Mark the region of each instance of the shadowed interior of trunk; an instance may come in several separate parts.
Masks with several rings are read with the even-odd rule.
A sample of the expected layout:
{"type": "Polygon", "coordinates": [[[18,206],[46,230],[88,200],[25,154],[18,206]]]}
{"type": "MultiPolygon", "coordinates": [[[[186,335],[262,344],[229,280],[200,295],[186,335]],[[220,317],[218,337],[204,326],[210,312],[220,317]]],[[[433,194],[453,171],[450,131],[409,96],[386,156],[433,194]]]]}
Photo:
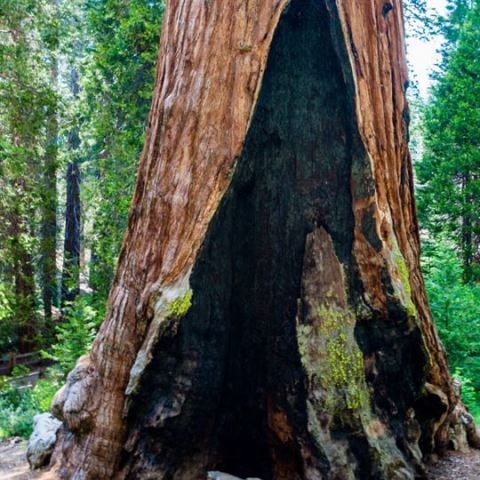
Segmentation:
{"type": "MultiPolygon", "coordinates": [[[[309,436],[306,404],[307,385],[298,350],[296,330],[305,248],[306,236],[317,227],[323,227],[332,238],[337,257],[344,267],[348,290],[359,292],[359,282],[351,256],[354,227],[351,192],[352,159],[360,144],[354,121],[353,103],[332,38],[331,21],[323,0],[293,0],[283,15],[274,38],[256,110],[230,187],[212,223],[189,282],[193,293],[193,305],[181,321],[168,323],[154,350],[153,359],[144,374],[138,393],[130,399],[129,435],[121,466],[127,478],[197,479],[209,469],[270,480],[305,478],[303,451],[308,450],[315,468],[326,474],[330,465],[319,445],[309,436]]],[[[391,323],[361,321],[356,333],[364,354],[372,355],[391,344],[400,357],[386,360],[378,356],[379,374],[369,378],[380,410],[391,410],[390,397],[400,403],[397,428],[401,430],[402,416],[421,382],[423,373],[412,374],[414,361],[422,366],[425,354],[414,345],[420,345],[419,331],[408,331],[404,310],[392,308],[391,323]],[[409,351],[399,338],[413,345],[409,351]],[[401,358],[408,351],[413,359],[401,358]]],[[[358,462],[358,476],[371,474],[365,437],[352,437],[347,430],[334,424],[335,435],[346,439],[363,460],[358,462]]],[[[373,224],[364,226],[366,235],[378,242],[373,224]]]]}

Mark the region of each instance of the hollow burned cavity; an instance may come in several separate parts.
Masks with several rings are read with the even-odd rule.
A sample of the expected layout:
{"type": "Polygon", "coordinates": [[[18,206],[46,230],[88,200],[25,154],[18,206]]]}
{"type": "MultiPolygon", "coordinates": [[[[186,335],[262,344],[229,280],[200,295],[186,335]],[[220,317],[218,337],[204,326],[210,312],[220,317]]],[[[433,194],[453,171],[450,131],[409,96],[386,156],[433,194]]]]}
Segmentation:
{"type": "MultiPolygon", "coordinates": [[[[121,467],[127,478],[195,479],[204,477],[207,470],[220,470],[242,477],[258,477],[264,480],[322,478],[332,471],[331,458],[312,428],[309,398],[311,385],[302,361],[297,335],[298,321],[308,314],[306,304],[302,303],[305,250],[308,236],[320,228],[329,237],[346,278],[344,295],[347,304],[353,302],[348,291],[358,283],[351,257],[354,227],[350,181],[354,152],[358,148],[350,86],[345,82],[335,42],[338,38],[324,3],[317,0],[293,0],[283,15],[274,37],[255,113],[232,182],[212,223],[191,276],[192,305],[184,317],[167,325],[155,348],[153,359],[144,374],[138,393],[132,397],[129,418],[130,432],[121,467]]],[[[364,434],[352,439],[351,432],[336,418],[324,417],[318,411],[319,425],[330,432],[331,439],[362,460],[352,460],[352,475],[370,475],[374,467],[369,460],[373,451],[364,434]]],[[[366,328],[359,333],[368,338],[366,328]]]]}

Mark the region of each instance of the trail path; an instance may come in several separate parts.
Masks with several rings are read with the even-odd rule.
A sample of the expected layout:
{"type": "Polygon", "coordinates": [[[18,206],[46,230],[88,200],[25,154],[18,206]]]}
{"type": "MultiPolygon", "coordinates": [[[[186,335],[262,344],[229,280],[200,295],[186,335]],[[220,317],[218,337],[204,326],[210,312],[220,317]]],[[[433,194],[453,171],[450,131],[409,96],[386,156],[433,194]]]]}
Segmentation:
{"type": "MultiPolygon", "coordinates": [[[[473,450],[469,453],[463,454],[452,452],[433,466],[429,468],[428,480],[480,480],[480,450],[473,450]]],[[[25,456],[26,448],[26,442],[6,441],[8,442],[0,442],[0,480],[29,480],[38,478],[41,472],[30,472],[25,456]]]]}
{"type": "Polygon", "coordinates": [[[480,480],[480,450],[472,450],[468,453],[462,454],[460,453],[452,452],[447,456],[443,458],[437,463],[429,469],[429,480],[480,480]]]}
{"type": "Polygon", "coordinates": [[[9,440],[5,442],[0,442],[0,480],[27,480],[39,478],[40,473],[38,472],[33,473],[29,469],[25,454],[26,450],[26,442],[22,441],[9,440]]]}

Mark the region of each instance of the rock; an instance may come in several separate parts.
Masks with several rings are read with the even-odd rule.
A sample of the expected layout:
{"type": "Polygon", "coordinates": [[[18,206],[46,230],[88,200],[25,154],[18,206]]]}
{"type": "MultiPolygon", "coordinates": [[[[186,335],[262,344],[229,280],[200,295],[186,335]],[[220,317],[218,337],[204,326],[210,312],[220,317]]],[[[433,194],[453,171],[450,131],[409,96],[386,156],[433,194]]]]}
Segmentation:
{"type": "Polygon", "coordinates": [[[62,423],[49,413],[44,413],[34,417],[34,430],[29,440],[27,450],[27,459],[31,469],[37,469],[47,464],[53,451],[57,437],[57,433],[62,423]]]}
{"type": "Polygon", "coordinates": [[[228,474],[216,471],[212,471],[208,472],[208,480],[242,480],[242,479],[232,476],[228,474]]]}
{"type": "MultiPolygon", "coordinates": [[[[212,471],[208,472],[208,480],[244,480],[240,478],[229,474],[217,471],[212,471]]],[[[252,478],[250,477],[245,480],[262,480],[258,478],[252,478]]]]}

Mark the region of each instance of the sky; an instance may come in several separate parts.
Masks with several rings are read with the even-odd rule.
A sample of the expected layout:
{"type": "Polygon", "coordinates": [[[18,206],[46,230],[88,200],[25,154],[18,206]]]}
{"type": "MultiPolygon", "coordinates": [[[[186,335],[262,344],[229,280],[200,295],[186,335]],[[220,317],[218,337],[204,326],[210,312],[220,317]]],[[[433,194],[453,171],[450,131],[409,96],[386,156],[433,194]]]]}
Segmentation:
{"type": "MultiPolygon", "coordinates": [[[[412,71],[411,72],[412,79],[418,83],[420,93],[425,100],[428,95],[428,90],[431,85],[430,74],[434,70],[435,66],[440,60],[440,54],[436,51],[440,48],[442,41],[442,37],[438,35],[428,38],[428,41],[411,38],[407,41],[407,54],[412,71]]],[[[445,14],[446,0],[426,0],[426,4],[431,12],[437,12],[437,14],[445,14]]]]}

